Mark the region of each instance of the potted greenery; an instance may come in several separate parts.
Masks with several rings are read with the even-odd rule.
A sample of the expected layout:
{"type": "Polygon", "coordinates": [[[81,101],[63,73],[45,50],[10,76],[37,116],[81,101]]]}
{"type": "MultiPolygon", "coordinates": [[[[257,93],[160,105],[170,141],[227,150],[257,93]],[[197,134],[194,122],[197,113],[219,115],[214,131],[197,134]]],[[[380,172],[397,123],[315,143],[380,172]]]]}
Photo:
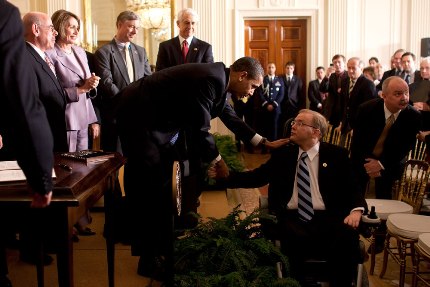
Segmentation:
{"type": "Polygon", "coordinates": [[[236,207],[227,217],[219,219],[211,218],[204,222],[200,217],[198,226],[186,232],[186,236],[175,241],[175,267],[174,286],[183,287],[211,287],[215,286],[242,287],[256,286],[260,287],[271,286],[300,286],[298,282],[290,278],[277,278],[276,263],[281,262],[284,267],[284,277],[288,272],[288,263],[287,259],[274,244],[263,236],[259,219],[268,218],[266,214],[257,210],[245,218],[241,218],[242,211],[236,207]]]}

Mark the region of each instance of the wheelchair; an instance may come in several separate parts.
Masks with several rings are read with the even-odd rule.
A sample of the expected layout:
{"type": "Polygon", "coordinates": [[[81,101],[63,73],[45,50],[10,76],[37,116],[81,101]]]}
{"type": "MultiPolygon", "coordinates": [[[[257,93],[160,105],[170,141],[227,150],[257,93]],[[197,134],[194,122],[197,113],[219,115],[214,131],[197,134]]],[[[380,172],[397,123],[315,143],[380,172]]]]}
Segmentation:
{"type": "MultiPolygon", "coordinates": [[[[328,261],[324,258],[307,258],[304,263],[306,269],[306,273],[301,283],[303,287],[324,287],[329,286],[328,280],[329,268],[328,261]]],[[[357,266],[355,279],[351,282],[351,286],[358,287],[369,287],[369,283],[367,271],[364,267],[364,263],[366,258],[366,251],[364,242],[360,240],[357,249],[359,256],[359,260],[357,266]]],[[[276,232],[273,228],[273,221],[267,220],[261,222],[265,234],[269,239],[273,240],[276,246],[280,247],[280,241],[277,237],[276,232]]],[[[262,194],[259,199],[259,207],[263,212],[268,211],[268,197],[262,194]]],[[[283,270],[281,263],[277,263],[277,273],[280,279],[283,275],[283,270]]]]}

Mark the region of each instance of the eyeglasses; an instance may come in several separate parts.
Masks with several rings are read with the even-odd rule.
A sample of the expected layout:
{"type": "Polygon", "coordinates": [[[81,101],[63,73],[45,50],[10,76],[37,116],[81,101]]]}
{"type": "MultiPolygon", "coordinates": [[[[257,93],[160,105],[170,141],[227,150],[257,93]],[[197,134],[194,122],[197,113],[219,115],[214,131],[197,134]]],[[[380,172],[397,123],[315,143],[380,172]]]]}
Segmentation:
{"type": "Polygon", "coordinates": [[[301,121],[297,121],[293,120],[292,122],[291,120],[291,126],[297,125],[298,127],[305,126],[310,127],[315,129],[319,129],[318,128],[311,125],[305,123],[301,121]]]}
{"type": "Polygon", "coordinates": [[[53,25],[46,25],[36,24],[40,27],[48,28],[52,33],[53,33],[57,32],[56,31],[53,25]]]}

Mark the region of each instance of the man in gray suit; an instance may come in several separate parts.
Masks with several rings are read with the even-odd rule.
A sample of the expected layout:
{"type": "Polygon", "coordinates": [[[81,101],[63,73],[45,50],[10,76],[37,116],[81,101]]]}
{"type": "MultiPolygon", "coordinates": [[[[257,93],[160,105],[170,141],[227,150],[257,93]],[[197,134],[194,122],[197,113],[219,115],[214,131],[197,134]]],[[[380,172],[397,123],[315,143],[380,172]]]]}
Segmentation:
{"type": "Polygon", "coordinates": [[[179,35],[176,37],[161,43],[160,43],[157,57],[156,68],[156,72],[166,68],[186,63],[212,63],[214,62],[212,50],[212,46],[208,43],[198,39],[194,35],[194,27],[199,21],[199,16],[192,8],[187,8],[180,11],[178,15],[177,25],[179,29],[179,35]]]}
{"type": "Polygon", "coordinates": [[[101,117],[102,122],[101,141],[102,148],[107,151],[117,151],[121,152],[116,125],[115,112],[118,101],[118,95],[120,91],[134,81],[151,74],[151,71],[146,50],[142,47],[131,42],[137,34],[140,20],[139,16],[133,12],[129,11],[124,11],[118,15],[116,24],[117,28],[116,34],[113,40],[96,51],[95,56],[95,64],[96,74],[100,76],[99,92],[102,98],[101,117]]]}

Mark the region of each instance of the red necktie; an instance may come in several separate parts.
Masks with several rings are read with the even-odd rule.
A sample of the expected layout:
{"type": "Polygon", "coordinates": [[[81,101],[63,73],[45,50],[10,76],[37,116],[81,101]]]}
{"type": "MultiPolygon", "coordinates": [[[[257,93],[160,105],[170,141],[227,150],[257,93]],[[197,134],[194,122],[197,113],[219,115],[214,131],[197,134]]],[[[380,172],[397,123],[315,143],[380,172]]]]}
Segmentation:
{"type": "Polygon", "coordinates": [[[182,52],[184,63],[186,63],[186,57],[189,49],[188,47],[188,43],[185,39],[183,42],[182,48],[182,52]]]}

